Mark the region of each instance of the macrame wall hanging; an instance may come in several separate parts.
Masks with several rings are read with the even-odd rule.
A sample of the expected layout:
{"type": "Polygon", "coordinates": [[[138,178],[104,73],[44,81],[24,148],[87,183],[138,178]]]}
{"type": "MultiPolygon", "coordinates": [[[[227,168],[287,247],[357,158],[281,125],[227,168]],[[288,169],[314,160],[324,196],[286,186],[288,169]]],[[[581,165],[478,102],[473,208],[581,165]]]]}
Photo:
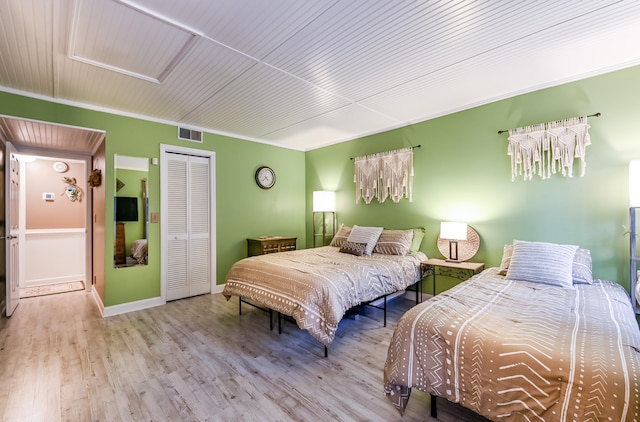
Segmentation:
{"type": "Polygon", "coordinates": [[[395,203],[399,202],[403,197],[412,202],[413,166],[413,147],[354,158],[354,182],[356,186],[356,204],[362,199],[368,205],[374,197],[382,204],[388,197],[395,203]]]}
{"type": "Polygon", "coordinates": [[[509,132],[508,154],[511,158],[511,174],[513,182],[518,176],[523,176],[523,180],[531,180],[535,174],[543,179],[547,179],[553,174],[560,173],[564,176],[573,177],[574,160],[578,158],[580,165],[580,177],[584,176],[586,166],[585,155],[587,146],[591,144],[589,133],[588,117],[599,117],[600,112],[592,115],[572,118],[502,131],[497,133],[509,132]]]}

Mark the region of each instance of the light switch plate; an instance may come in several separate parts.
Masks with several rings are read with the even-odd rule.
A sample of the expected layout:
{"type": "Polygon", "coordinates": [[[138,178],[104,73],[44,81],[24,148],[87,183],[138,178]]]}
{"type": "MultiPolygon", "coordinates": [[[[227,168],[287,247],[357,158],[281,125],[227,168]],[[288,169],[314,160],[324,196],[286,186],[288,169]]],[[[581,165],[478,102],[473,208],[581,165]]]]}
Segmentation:
{"type": "Polygon", "coordinates": [[[53,193],[43,193],[42,195],[42,199],[46,201],[54,201],[55,199],[55,194],[53,193]]]}

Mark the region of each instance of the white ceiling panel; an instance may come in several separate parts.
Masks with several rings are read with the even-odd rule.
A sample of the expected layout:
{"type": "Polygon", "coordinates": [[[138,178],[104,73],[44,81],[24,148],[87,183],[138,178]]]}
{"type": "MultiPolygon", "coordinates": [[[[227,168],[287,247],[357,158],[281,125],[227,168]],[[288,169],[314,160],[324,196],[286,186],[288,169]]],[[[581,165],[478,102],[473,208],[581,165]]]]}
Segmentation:
{"type": "Polygon", "coordinates": [[[575,79],[575,74],[585,77],[613,70],[602,67],[604,63],[636,63],[640,53],[640,43],[619,43],[620,39],[640,39],[640,25],[628,24],[552,48],[536,48],[542,43],[523,40],[510,46],[511,51],[508,57],[498,52],[476,57],[449,67],[446,72],[436,72],[410,82],[396,89],[387,91],[359,103],[402,120],[407,123],[421,121],[500,99],[546,87],[551,77],[559,83],[575,79]],[[478,75],[475,69],[483,69],[483,73],[490,74],[491,78],[478,75]],[[601,57],[607,57],[608,61],[603,62],[601,57]]]}
{"type": "Polygon", "coordinates": [[[241,132],[249,137],[256,138],[318,115],[326,113],[349,104],[346,100],[318,88],[302,80],[293,77],[263,64],[259,64],[244,73],[182,120],[196,126],[201,120],[225,132],[236,133],[241,132]]]}
{"type": "Polygon", "coordinates": [[[132,76],[159,83],[171,72],[182,56],[186,54],[198,37],[192,32],[149,14],[116,2],[100,0],[76,0],[73,23],[70,33],[69,54],[73,59],[132,76]]]}
{"type": "MultiPolygon", "coordinates": [[[[301,122],[296,124],[266,135],[261,138],[277,143],[284,143],[302,149],[307,147],[307,139],[325,139],[330,140],[327,144],[348,140],[353,138],[387,130],[391,127],[400,126],[401,122],[357,104],[352,104],[301,122]]],[[[318,143],[318,147],[323,145],[318,143]]]]}
{"type": "Polygon", "coordinates": [[[640,1],[608,0],[514,0],[454,1],[322,0],[310,2],[295,0],[182,0],[0,0],[0,89],[46,97],[192,126],[213,132],[305,150],[371,134],[537,89],[640,64],[640,1]]]}
{"type": "Polygon", "coordinates": [[[0,116],[0,139],[10,142],[22,151],[34,152],[43,151],[53,151],[77,154],[82,153],[90,154],[95,152],[105,137],[105,133],[101,131],[64,125],[53,124],[39,121],[20,119],[7,116],[0,116]]]}

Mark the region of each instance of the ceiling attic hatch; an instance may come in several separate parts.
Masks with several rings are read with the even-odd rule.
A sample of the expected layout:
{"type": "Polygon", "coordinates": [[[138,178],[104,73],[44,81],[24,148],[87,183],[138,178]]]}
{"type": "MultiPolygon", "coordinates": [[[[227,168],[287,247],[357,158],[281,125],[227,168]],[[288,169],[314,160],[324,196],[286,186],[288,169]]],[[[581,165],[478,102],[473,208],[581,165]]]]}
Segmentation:
{"type": "Polygon", "coordinates": [[[201,143],[203,142],[202,137],[202,131],[199,131],[182,127],[178,127],[178,138],[182,140],[186,140],[188,141],[201,143]]]}
{"type": "Polygon", "coordinates": [[[76,0],[69,42],[69,57],[74,60],[122,74],[158,84],[163,82],[185,58],[200,39],[201,35],[165,17],[125,2],[104,2],[100,0],[76,0]],[[123,22],[116,26],[115,22],[123,22]],[[119,29],[113,31],[114,26],[119,29]]]}

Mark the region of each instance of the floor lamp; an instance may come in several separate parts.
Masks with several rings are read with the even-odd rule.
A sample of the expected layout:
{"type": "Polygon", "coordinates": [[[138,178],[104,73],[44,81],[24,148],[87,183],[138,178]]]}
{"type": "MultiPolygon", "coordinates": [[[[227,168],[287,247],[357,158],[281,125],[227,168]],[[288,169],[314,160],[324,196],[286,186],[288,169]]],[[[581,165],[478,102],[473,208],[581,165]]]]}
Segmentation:
{"type": "Polygon", "coordinates": [[[336,229],[335,200],[335,192],[329,191],[313,191],[313,244],[314,248],[320,246],[326,246],[326,239],[331,238],[335,235],[336,229]],[[321,219],[320,223],[318,225],[318,219],[321,219]],[[318,245],[318,241],[320,239],[320,244],[318,245]]]}

